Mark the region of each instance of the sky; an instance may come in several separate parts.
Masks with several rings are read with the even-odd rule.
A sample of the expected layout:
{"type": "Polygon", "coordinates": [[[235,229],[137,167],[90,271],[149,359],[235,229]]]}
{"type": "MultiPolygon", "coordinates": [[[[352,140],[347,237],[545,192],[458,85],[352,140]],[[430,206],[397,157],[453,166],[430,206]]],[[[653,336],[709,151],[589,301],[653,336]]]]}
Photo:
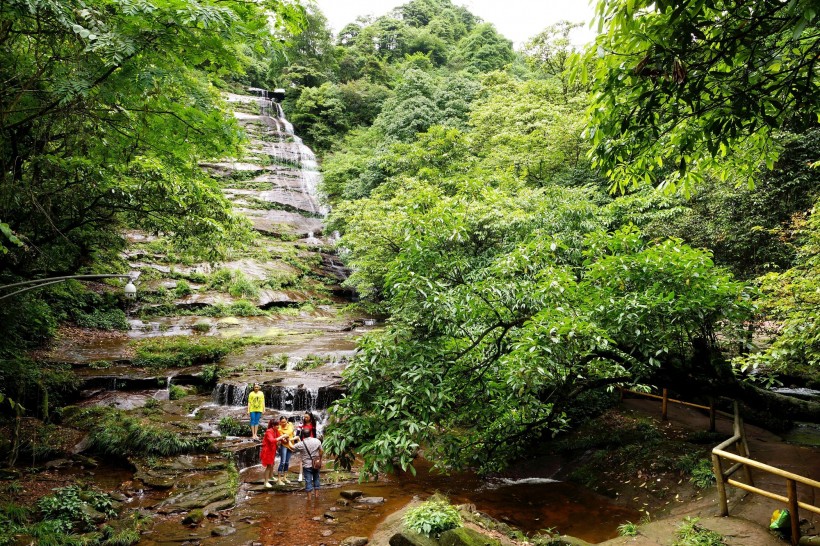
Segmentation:
{"type": "MultiPolygon", "coordinates": [[[[475,15],[493,24],[500,33],[514,42],[515,47],[519,49],[525,42],[548,26],[562,20],[584,23],[583,27],[570,36],[575,45],[582,45],[592,40],[595,34],[589,27],[594,11],[592,6],[585,0],[452,0],[453,4],[465,6],[475,15]]],[[[395,7],[405,3],[409,0],[314,0],[327,18],[331,28],[335,33],[359,16],[370,15],[381,16],[395,7]]]]}

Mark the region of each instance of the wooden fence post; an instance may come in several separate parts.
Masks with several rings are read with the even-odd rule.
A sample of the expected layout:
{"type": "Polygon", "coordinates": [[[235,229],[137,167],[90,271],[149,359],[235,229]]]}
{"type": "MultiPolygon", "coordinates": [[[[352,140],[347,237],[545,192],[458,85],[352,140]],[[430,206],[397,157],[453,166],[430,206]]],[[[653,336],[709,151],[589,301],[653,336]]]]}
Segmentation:
{"type": "Polygon", "coordinates": [[[715,406],[715,402],[714,397],[709,397],[709,432],[716,432],[716,421],[715,406]]]}
{"type": "Polygon", "coordinates": [[[720,511],[719,516],[724,517],[729,516],[725,482],[720,457],[713,453],[712,455],[713,471],[715,475],[719,498],[719,503],[720,511]]]}
{"type": "Polygon", "coordinates": [[[787,479],[787,494],[790,514],[791,526],[791,544],[797,546],[800,539],[799,514],[799,507],[798,503],[796,482],[791,479],[787,479]]]}
{"type": "Polygon", "coordinates": [[[662,410],[662,420],[668,420],[668,389],[663,387],[662,410]]]}

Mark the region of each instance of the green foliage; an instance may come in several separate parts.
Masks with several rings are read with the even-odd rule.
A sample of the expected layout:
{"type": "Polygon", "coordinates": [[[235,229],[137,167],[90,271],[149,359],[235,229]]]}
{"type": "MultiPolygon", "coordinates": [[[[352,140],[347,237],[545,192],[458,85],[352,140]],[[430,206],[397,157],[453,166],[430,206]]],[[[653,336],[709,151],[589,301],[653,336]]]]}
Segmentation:
{"type": "Polygon", "coordinates": [[[461,518],[457,509],[443,500],[430,500],[408,509],[404,516],[403,521],[408,528],[416,532],[429,536],[437,536],[446,530],[453,529],[461,525],[461,518]]]}
{"type": "Polygon", "coordinates": [[[715,484],[716,480],[713,470],[711,459],[703,458],[699,453],[690,453],[683,457],[678,462],[679,468],[691,476],[690,481],[699,489],[705,489],[715,484]]]}
{"type": "Polygon", "coordinates": [[[761,277],[759,281],[762,293],[761,304],[768,314],[781,321],[781,328],[775,340],[764,351],[738,358],[736,364],[745,370],[758,368],[770,371],[802,375],[808,378],[816,377],[816,371],[820,365],[820,319],[817,312],[820,290],[820,215],[817,202],[806,220],[798,218],[795,225],[801,244],[798,250],[796,266],[781,273],[770,273],[761,277]]]}
{"type": "Polygon", "coordinates": [[[725,544],[723,536],[718,533],[706,529],[699,524],[699,518],[687,517],[683,521],[679,526],[676,532],[676,539],[672,546],[719,546],[725,544]]]}
{"type": "Polygon", "coordinates": [[[90,490],[83,490],[77,485],[72,485],[57,489],[54,494],[42,498],[37,502],[37,507],[44,519],[63,521],[70,527],[76,525],[81,530],[91,530],[95,523],[83,507],[88,506],[108,517],[115,515],[110,497],[106,494],[90,490]]]}
{"type": "Polygon", "coordinates": [[[256,297],[259,293],[259,288],[240,271],[236,271],[233,276],[233,279],[228,289],[229,294],[234,297],[256,297]]]}
{"type": "Polygon", "coordinates": [[[102,543],[103,546],[131,546],[139,542],[141,538],[140,532],[137,529],[124,529],[117,531],[111,531],[102,543]]]}
{"type": "Polygon", "coordinates": [[[169,400],[178,400],[185,397],[188,393],[187,389],[181,386],[172,384],[169,388],[169,400]]]}
{"type": "Polygon", "coordinates": [[[181,279],[178,280],[174,289],[174,293],[177,298],[181,298],[189,295],[193,292],[190,285],[187,281],[181,279]]]}
{"type": "Polygon", "coordinates": [[[1,518],[13,524],[25,524],[30,519],[30,509],[20,505],[12,503],[5,503],[0,506],[0,518],[1,518]]]}
{"type": "Polygon", "coordinates": [[[134,365],[143,367],[162,368],[186,367],[198,364],[207,364],[217,362],[226,355],[246,344],[250,340],[234,339],[226,339],[214,337],[168,336],[134,342],[136,353],[134,365]]]}
{"type": "Polygon", "coordinates": [[[617,529],[619,536],[631,537],[639,535],[638,525],[631,522],[627,522],[622,524],[618,525],[617,529]]]}
{"type": "Polygon", "coordinates": [[[751,309],[742,284],[713,264],[708,252],[692,249],[677,239],[648,244],[634,226],[613,232],[602,231],[602,211],[591,201],[592,192],[551,186],[536,189],[492,177],[478,182],[449,178],[446,183],[400,177],[377,189],[371,197],[336,209],[348,222],[341,244],[351,252],[348,261],[354,271],[348,281],[365,297],[374,299],[392,320],[386,329],[363,337],[358,354],[343,376],[349,394],[334,405],[324,444],[345,465],[357,451],[363,458],[365,473],[409,467],[416,449],[423,444],[428,457],[444,468],[471,466],[488,472],[523,454],[528,444],[567,427],[567,411],[580,393],[618,383],[640,382],[662,366],[694,366],[691,373],[707,378],[723,372],[718,356],[722,344],[736,339],[751,309]],[[707,353],[707,358],[692,358],[699,350],[707,353]]]}
{"type": "Polygon", "coordinates": [[[333,356],[329,355],[322,356],[310,354],[303,358],[292,368],[297,371],[302,371],[314,369],[322,366],[333,360],[333,356]]]}
{"type": "Polygon", "coordinates": [[[177,430],[169,430],[155,426],[119,411],[108,408],[90,408],[80,409],[76,409],[65,416],[67,425],[89,431],[90,450],[100,454],[121,457],[137,455],[157,455],[164,456],[195,452],[201,452],[210,450],[213,442],[210,438],[186,435],[177,430]]]}
{"type": "Polygon", "coordinates": [[[210,331],[212,327],[210,323],[206,322],[197,322],[191,327],[194,332],[201,333],[206,333],[210,331]]]}
{"type": "Polygon", "coordinates": [[[215,383],[220,378],[221,370],[218,365],[212,364],[210,365],[206,365],[202,367],[201,375],[203,382],[207,385],[211,385],[215,383]]]}
{"type": "Polygon", "coordinates": [[[225,436],[250,436],[250,430],[249,425],[229,416],[222,417],[218,424],[219,431],[225,436]]]}
{"type": "Polygon", "coordinates": [[[78,326],[103,330],[128,330],[128,323],[125,313],[119,309],[112,309],[107,311],[99,310],[95,310],[88,314],[78,311],[76,313],[76,322],[78,326]]]}
{"type": "MultiPolygon", "coordinates": [[[[681,185],[686,193],[709,172],[719,173],[720,178],[747,182],[762,163],[771,169],[779,153],[772,136],[785,127],[799,132],[815,123],[820,109],[817,77],[811,60],[820,40],[813,0],[754,3],[732,0],[713,4],[698,1],[600,0],[596,6],[601,33],[592,47],[588,48],[584,62],[593,68],[593,82],[596,93],[590,110],[590,135],[596,165],[621,189],[643,181],[659,182],[671,188],[681,185]]],[[[586,68],[579,63],[580,77],[586,77],[586,68]]]]}

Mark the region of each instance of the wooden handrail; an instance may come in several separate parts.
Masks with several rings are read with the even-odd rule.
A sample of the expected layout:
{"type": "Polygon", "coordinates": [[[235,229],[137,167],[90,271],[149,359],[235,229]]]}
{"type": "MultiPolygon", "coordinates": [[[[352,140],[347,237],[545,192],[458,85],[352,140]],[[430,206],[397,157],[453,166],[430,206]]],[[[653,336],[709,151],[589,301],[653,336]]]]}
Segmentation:
{"type": "Polygon", "coordinates": [[[791,545],[797,545],[800,539],[799,516],[799,509],[801,508],[820,515],[820,507],[799,501],[797,493],[797,483],[813,488],[820,489],[820,482],[755,460],[750,458],[742,421],[740,417],[738,403],[734,402],[734,411],[733,436],[712,449],[713,470],[716,480],[721,510],[720,516],[728,516],[728,501],[725,488],[727,484],[752,493],[784,503],[788,506],[790,512],[791,528],[791,545]],[[751,476],[751,467],[785,479],[787,492],[786,496],[780,495],[755,486],[751,476]],[[748,484],[730,478],[740,468],[744,468],[748,484]],[[724,472],[722,467],[721,458],[736,463],[724,472]],[[725,450],[734,444],[739,453],[733,453],[725,450]]]}
{"type": "Polygon", "coordinates": [[[770,473],[787,479],[791,479],[797,482],[816,488],[820,488],[820,482],[765,464],[758,461],[716,448],[712,451],[720,456],[770,473]]]}
{"type": "Polygon", "coordinates": [[[820,515],[820,507],[799,501],[797,493],[797,483],[820,490],[820,482],[755,460],[750,458],[749,449],[737,401],[734,402],[734,415],[714,409],[714,402],[710,398],[710,407],[668,398],[668,389],[663,388],[663,396],[620,388],[621,396],[625,392],[662,401],[662,419],[667,420],[667,404],[670,402],[696,408],[710,410],[710,432],[715,430],[715,413],[733,418],[733,436],[717,445],[712,451],[713,470],[716,480],[722,516],[728,516],[728,501],[726,493],[726,483],[745,491],[757,494],[786,504],[790,512],[791,528],[791,545],[797,545],[800,539],[799,516],[799,508],[801,508],[820,515]],[[752,468],[786,479],[787,496],[780,495],[755,486],[751,472],[752,468]],[[730,477],[740,469],[744,470],[747,484],[730,477]],[[735,463],[724,472],[722,465],[721,458],[735,463]],[[726,451],[730,446],[735,446],[738,453],[726,451]]]}

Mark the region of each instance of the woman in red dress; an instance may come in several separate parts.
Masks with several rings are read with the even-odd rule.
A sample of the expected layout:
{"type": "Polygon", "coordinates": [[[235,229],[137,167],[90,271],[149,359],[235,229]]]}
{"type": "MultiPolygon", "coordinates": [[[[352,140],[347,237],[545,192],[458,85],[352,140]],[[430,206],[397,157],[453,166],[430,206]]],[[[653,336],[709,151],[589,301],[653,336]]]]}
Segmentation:
{"type": "Polygon", "coordinates": [[[274,471],[274,462],[278,446],[277,440],[279,435],[278,424],[277,420],[271,419],[268,424],[267,429],[263,438],[260,456],[260,463],[265,466],[264,475],[264,486],[268,488],[273,487],[269,480],[271,479],[274,471]]]}

